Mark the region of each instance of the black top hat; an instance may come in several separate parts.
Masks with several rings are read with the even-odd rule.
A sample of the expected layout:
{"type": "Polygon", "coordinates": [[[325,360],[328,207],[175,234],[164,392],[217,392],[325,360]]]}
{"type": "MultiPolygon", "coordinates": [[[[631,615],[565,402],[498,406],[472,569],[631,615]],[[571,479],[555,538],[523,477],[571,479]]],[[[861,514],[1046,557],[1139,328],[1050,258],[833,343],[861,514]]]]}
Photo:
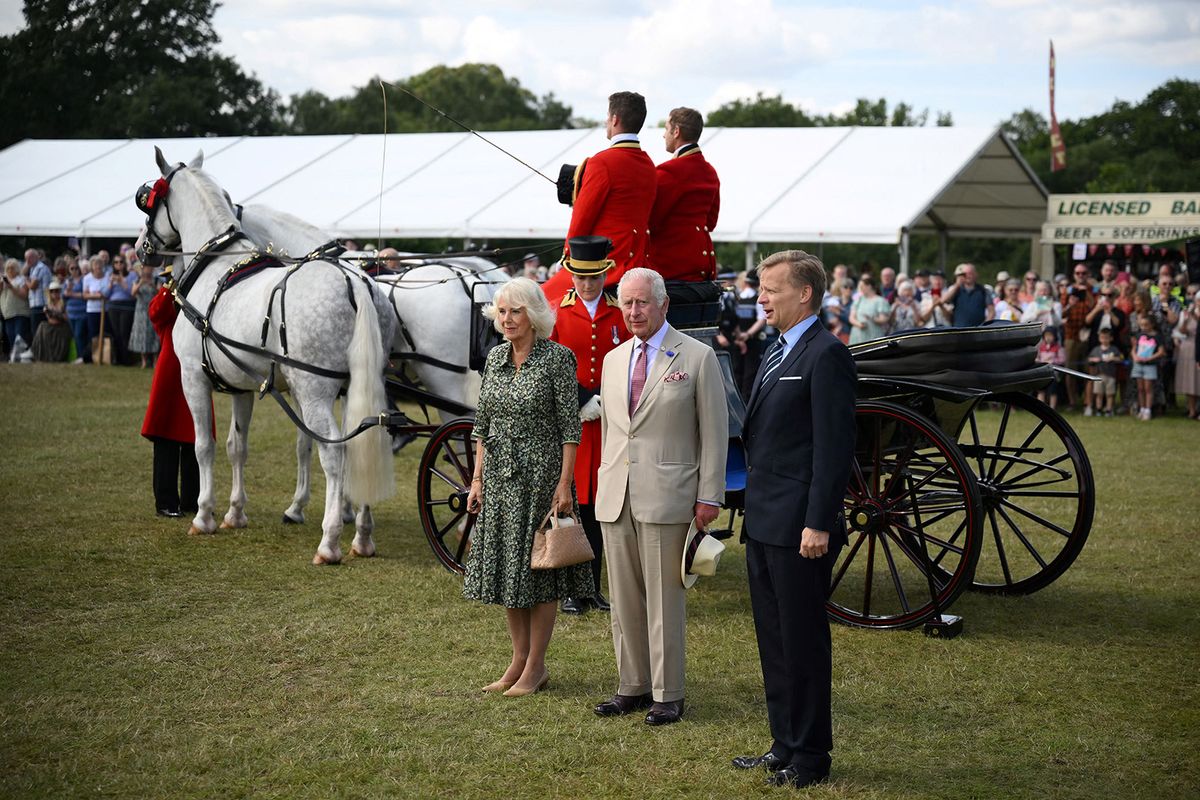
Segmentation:
{"type": "Polygon", "coordinates": [[[580,185],[582,180],[587,159],[585,159],[578,165],[563,164],[560,169],[559,177],[556,183],[557,189],[557,196],[560,203],[572,206],[577,198],[580,185]]]}
{"type": "Polygon", "coordinates": [[[609,238],[601,236],[583,236],[570,238],[568,242],[569,255],[565,256],[563,260],[564,267],[573,275],[588,276],[600,275],[614,266],[615,262],[606,257],[613,247],[613,243],[609,238]]]}

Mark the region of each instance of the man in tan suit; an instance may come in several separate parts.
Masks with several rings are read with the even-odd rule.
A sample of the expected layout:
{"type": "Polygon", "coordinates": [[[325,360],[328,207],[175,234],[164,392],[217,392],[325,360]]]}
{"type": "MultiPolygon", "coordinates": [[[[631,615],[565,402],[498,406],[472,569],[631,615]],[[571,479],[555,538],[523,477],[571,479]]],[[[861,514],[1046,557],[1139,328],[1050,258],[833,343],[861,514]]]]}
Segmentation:
{"type": "Polygon", "coordinates": [[[618,298],[628,329],[634,336],[606,355],[601,387],[601,454],[595,511],[602,528],[609,573],[613,636],[619,673],[618,694],[594,708],[599,716],[618,716],[649,707],[646,722],[654,726],[676,722],[682,717],[684,692],[685,592],[680,573],[684,541],[693,517],[702,529],[714,520],[724,499],[728,420],[721,372],[713,349],[665,324],[668,299],[661,275],[647,268],[629,269],[619,282],[618,298]]]}

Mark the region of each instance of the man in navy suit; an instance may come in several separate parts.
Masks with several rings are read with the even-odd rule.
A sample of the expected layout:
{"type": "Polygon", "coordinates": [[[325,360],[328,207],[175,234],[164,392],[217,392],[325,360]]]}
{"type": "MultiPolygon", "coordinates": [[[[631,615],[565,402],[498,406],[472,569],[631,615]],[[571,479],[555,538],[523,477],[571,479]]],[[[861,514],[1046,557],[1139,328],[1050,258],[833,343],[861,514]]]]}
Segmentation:
{"type": "Polygon", "coordinates": [[[798,249],[772,254],[759,265],[760,303],[781,335],[763,359],[750,397],[744,428],[748,472],[744,526],[748,577],[773,744],[763,755],[737,757],[733,762],[738,769],[767,768],[769,784],[802,788],[828,779],[832,744],[831,703],[831,637],[825,609],[834,564],[846,538],[842,508],[854,453],[856,367],[848,349],[819,323],[819,316],[827,278],[821,260],[798,249]]]}

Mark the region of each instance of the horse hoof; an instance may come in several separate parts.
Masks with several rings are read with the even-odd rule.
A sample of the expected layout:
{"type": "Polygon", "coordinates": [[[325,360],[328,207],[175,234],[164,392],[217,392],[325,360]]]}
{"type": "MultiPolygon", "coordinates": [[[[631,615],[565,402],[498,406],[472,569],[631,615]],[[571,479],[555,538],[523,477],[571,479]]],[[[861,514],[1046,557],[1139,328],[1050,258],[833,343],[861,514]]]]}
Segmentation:
{"type": "Polygon", "coordinates": [[[314,555],[312,560],[312,564],[318,566],[335,565],[340,563],[340,559],[327,558],[319,552],[314,555]]]}
{"type": "Polygon", "coordinates": [[[357,557],[369,558],[374,557],[376,553],[374,548],[367,549],[354,545],[351,549],[351,554],[357,557]]]}
{"type": "Polygon", "coordinates": [[[212,533],[211,531],[205,531],[199,528],[194,525],[190,525],[188,531],[188,535],[191,536],[208,535],[212,533]]]}
{"type": "Polygon", "coordinates": [[[218,527],[221,529],[226,530],[239,529],[247,526],[244,524],[233,524],[223,520],[218,527]]]}
{"type": "Polygon", "coordinates": [[[286,525],[296,525],[303,524],[304,520],[302,518],[298,519],[290,517],[288,514],[284,513],[282,516],[282,523],[286,525]]]}

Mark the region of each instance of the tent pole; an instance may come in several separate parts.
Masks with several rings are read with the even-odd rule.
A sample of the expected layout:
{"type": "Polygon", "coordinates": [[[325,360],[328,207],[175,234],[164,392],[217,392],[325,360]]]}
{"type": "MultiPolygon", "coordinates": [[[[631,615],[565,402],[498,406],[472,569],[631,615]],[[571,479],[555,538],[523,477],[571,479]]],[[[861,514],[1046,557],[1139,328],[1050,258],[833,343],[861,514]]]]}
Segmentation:
{"type": "Polygon", "coordinates": [[[910,236],[909,232],[906,228],[901,230],[901,237],[899,251],[900,263],[898,271],[903,274],[909,274],[909,254],[910,236]]]}
{"type": "Polygon", "coordinates": [[[749,272],[754,269],[755,263],[756,244],[753,242],[745,242],[745,271],[749,272]]]}
{"type": "Polygon", "coordinates": [[[1046,280],[1050,280],[1055,272],[1055,256],[1053,244],[1042,241],[1041,236],[1034,236],[1031,241],[1030,264],[1030,269],[1046,280]]]}
{"type": "Polygon", "coordinates": [[[938,231],[938,239],[939,243],[938,250],[938,269],[944,272],[946,268],[948,245],[948,235],[946,230],[944,229],[938,231]]]}

